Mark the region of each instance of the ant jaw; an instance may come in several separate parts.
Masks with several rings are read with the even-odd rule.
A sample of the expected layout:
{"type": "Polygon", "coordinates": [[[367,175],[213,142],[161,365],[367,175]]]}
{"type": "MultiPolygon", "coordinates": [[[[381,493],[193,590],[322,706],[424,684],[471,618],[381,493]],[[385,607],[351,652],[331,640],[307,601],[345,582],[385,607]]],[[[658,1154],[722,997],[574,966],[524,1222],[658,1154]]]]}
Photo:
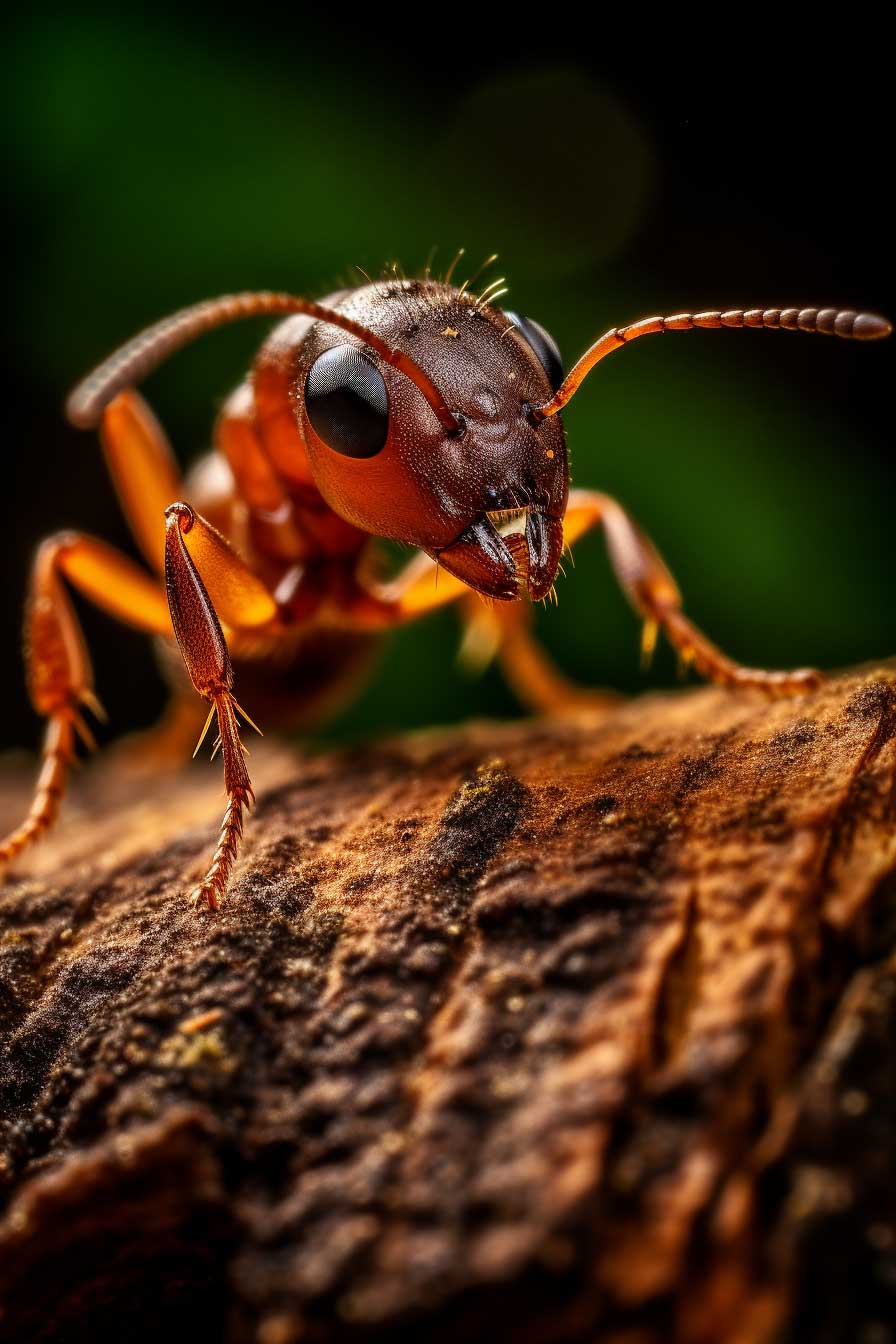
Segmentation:
{"type": "Polygon", "coordinates": [[[558,572],[564,546],[563,525],[561,519],[532,510],[527,517],[525,535],[528,563],[528,595],[534,601],[543,599],[550,592],[558,572]]]}
{"type": "Polygon", "coordinates": [[[531,508],[513,511],[504,510],[483,514],[472,522],[453,543],[437,553],[438,562],[450,573],[483,595],[496,600],[514,600],[527,596],[532,600],[540,600],[550,591],[558,570],[563,547],[562,521],[531,508]],[[524,518],[525,531],[516,530],[513,525],[524,518]],[[501,532],[495,527],[493,517],[504,525],[501,532]]]}
{"type": "Polygon", "coordinates": [[[514,557],[504,539],[487,516],[482,515],[467,527],[453,543],[437,553],[438,562],[450,573],[472,588],[486,596],[502,600],[514,600],[520,596],[520,578],[514,557]]]}

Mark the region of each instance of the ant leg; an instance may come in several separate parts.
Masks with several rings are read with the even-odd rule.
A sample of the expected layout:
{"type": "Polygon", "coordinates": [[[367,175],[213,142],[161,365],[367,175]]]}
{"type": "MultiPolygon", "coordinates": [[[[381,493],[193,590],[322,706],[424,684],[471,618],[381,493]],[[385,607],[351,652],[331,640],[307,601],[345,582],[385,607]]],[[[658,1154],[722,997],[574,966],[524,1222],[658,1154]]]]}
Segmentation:
{"type": "MultiPolygon", "coordinates": [[[[683,613],[677,585],[654,547],[614,499],[595,492],[580,490],[571,492],[564,522],[564,539],[568,546],[597,524],[604,528],[612,565],[623,589],[645,622],[644,652],[650,652],[661,627],[685,663],[692,663],[705,678],[724,684],[757,687],[769,693],[785,695],[810,690],[820,683],[820,673],[807,669],[790,672],[772,672],[740,666],[716,647],[683,613]]],[[[592,694],[564,680],[536,644],[525,625],[525,603],[494,603],[492,629],[479,629],[493,653],[500,652],[507,678],[525,702],[544,709],[596,706],[592,694]]],[[[360,629],[380,629],[414,620],[463,597],[470,598],[470,588],[442,570],[427,556],[420,553],[391,583],[360,592],[348,615],[352,625],[360,629]]],[[[597,691],[597,708],[610,705],[603,693],[597,691]]]]}
{"type": "Polygon", "coordinates": [[[533,607],[525,601],[485,603],[477,595],[464,601],[465,630],[460,654],[462,662],[473,671],[482,671],[495,656],[499,659],[505,679],[522,704],[535,712],[546,714],[561,714],[577,710],[608,711],[620,703],[622,697],[614,692],[597,690],[579,685],[564,675],[535,637],[532,630],[533,607]]]}
{"type": "Polygon", "coordinates": [[[580,687],[564,676],[531,634],[531,607],[527,601],[485,603],[460,580],[440,569],[430,557],[420,552],[392,582],[372,590],[360,590],[348,616],[354,628],[373,629],[408,623],[452,602],[462,600],[466,609],[467,630],[461,651],[462,660],[482,669],[494,656],[498,656],[510,686],[523,704],[539,712],[563,712],[580,708],[605,711],[618,702],[616,694],[580,687]]]}
{"type": "Polygon", "coordinates": [[[155,572],[162,575],[165,567],[164,535],[158,524],[167,505],[182,494],[181,478],[166,435],[144,399],[132,388],[119,393],[105,409],[100,428],[100,436],[105,459],[123,511],[142,553],[155,572]]]}
{"type": "Polygon", "coordinates": [[[787,672],[774,672],[740,666],[714,645],[683,613],[681,596],[674,580],[653,545],[615,500],[595,492],[578,490],[571,492],[564,524],[565,541],[569,545],[586,531],[598,524],[603,527],[611,562],[621,586],[635,609],[645,619],[644,650],[647,655],[652,651],[658,631],[662,629],[685,664],[692,664],[704,678],[722,684],[759,688],[771,694],[786,695],[811,690],[821,682],[820,673],[810,669],[787,672]]]}
{"type": "MultiPolygon", "coordinates": [[[[165,571],[165,534],[159,523],[171,501],[182,497],[181,476],[166,435],[145,400],[134,389],[125,389],[105,408],[100,428],[100,437],[106,462],[125,517],[146,560],[162,576],[165,571]]],[[[176,763],[190,757],[204,717],[189,693],[175,692],[159,724],[117,746],[117,752],[139,768],[156,768],[159,764],[176,763]]],[[[256,455],[251,464],[257,470],[256,455]]]]}
{"type": "Polygon", "coordinates": [[[163,589],[128,559],[101,541],[75,533],[61,533],[44,541],[36,554],[27,600],[25,628],[26,670],[31,701],[38,713],[48,721],[42,753],[43,763],[29,812],[21,825],[0,843],[0,865],[10,861],[51,826],[56,817],[75,755],[77,737],[93,748],[93,737],[82,716],[82,707],[103,713],[93,691],[92,669],[81,629],[63,582],[63,578],[98,605],[133,627],[155,633],[170,633],[170,623],[163,589]]]}
{"type": "Polygon", "coordinates": [[[376,583],[369,586],[359,586],[346,612],[348,622],[352,628],[365,631],[386,629],[407,623],[471,594],[471,589],[459,579],[440,568],[432,558],[423,552],[418,552],[395,578],[385,583],[376,583]]]}
{"type": "Polygon", "coordinates": [[[248,719],[232,694],[233,676],[229,653],[216,609],[238,630],[276,622],[276,604],[259,579],[248,569],[221,535],[184,503],[173,503],[166,509],[165,570],[171,621],[187,671],[197,693],[211,704],[205,731],[216,714],[228,801],[217,846],[207,873],[191,894],[193,902],[217,909],[230,877],[238,852],[246,813],[254,800],[236,715],[237,709],[248,719]]]}
{"type": "MultiPolygon", "coordinates": [[[[182,494],[181,475],[166,435],[144,398],[130,387],[117,395],[104,410],[99,432],[104,457],[123,512],[141,552],[154,572],[164,576],[164,532],[159,523],[169,502],[182,494]]],[[[189,758],[202,725],[202,713],[191,697],[175,692],[158,723],[148,730],[128,737],[112,749],[132,767],[153,769],[189,758]]]]}

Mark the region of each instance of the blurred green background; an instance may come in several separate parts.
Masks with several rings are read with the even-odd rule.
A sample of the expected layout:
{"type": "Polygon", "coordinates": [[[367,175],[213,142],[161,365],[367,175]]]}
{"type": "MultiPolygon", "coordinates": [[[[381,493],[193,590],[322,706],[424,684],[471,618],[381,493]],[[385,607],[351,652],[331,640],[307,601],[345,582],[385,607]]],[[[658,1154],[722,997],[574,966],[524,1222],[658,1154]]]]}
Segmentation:
{"type": "MultiPolygon", "coordinates": [[[[145,14],[84,8],[21,19],[7,52],[9,182],[16,237],[9,259],[7,478],[2,599],[4,743],[35,745],[38,731],[24,692],[17,650],[28,564],[37,540],[63,525],[86,529],[132,551],[94,440],[64,426],[59,408],[70,383],[141,325],[192,300],[241,288],[276,287],[315,296],[396,258],[412,273],[437,243],[443,265],[461,245],[471,266],[495,249],[512,291],[503,302],[551,329],[569,363],[607,326],[688,308],[827,303],[894,310],[890,222],[873,202],[892,131],[884,60],[849,32],[767,61],[762,33],[717,56],[727,77],[707,81],[675,52],[670,34],[646,26],[590,50],[572,34],[563,44],[498,18],[432,14],[399,33],[380,11],[328,17],[157,6],[145,14]]],[[[894,653],[896,627],[891,574],[894,475],[889,401],[896,344],[862,348],[825,338],[734,332],[645,341],[601,367],[565,414],[575,482],[617,494],[655,539],[685,591],[689,613],[734,656],[759,665],[842,665],[894,653]]],[[[456,665],[457,619],[449,612],[391,637],[370,688],[324,735],[348,737],[517,709],[496,670],[469,681],[456,665]]],[[[665,650],[647,677],[638,668],[638,627],[610,576],[599,536],[585,540],[559,589],[560,607],[538,610],[538,631],[572,676],[633,691],[674,681],[674,662],[665,650]]],[[[207,447],[215,408],[244,371],[266,327],[248,324],[206,338],[156,374],[146,388],[185,463],[207,447]]],[[[164,696],[149,642],[82,606],[101,693],[118,731],[151,722],[164,696]]]]}

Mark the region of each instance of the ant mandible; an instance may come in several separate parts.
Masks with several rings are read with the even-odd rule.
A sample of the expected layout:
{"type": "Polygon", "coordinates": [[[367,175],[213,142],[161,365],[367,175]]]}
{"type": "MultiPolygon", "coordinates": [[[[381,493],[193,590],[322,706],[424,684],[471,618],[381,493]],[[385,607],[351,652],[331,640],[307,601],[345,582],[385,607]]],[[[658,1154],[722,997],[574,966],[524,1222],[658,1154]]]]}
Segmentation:
{"type": "Polygon", "coordinates": [[[496,602],[467,615],[478,637],[498,657],[519,697],[535,708],[555,710],[587,695],[564,679],[538,647],[528,629],[528,602],[550,596],[564,549],[594,525],[602,525],[616,577],[644,623],[647,651],[662,629],[683,660],[712,681],[784,694],[808,690],[820,680],[815,671],[769,672],[737,666],[684,617],[678,587],[653,546],[614,499],[589,490],[571,490],[561,411],[599,360],[639,336],[704,328],[771,328],[874,340],[892,331],[882,316],[826,308],[717,311],[652,318],[606,332],[565,375],[556,343],[540,324],[495,306],[503,293],[497,280],[478,295],[427,274],[425,280],[392,278],[330,295],[320,303],[280,293],[245,293],[196,304],[154,324],[115,353],[72,392],[65,409],[74,426],[99,429],[106,460],[126,516],[153,575],[97,539],[71,531],[44,540],[34,561],[26,613],[25,655],[30,697],[47,724],[40,775],[26,820],[0,846],[0,862],[11,860],[52,825],[80,739],[93,745],[82,709],[99,714],[89,657],[65,584],[130,625],[171,642],[172,629],[189,679],[172,657],[172,705],[160,731],[171,749],[182,755],[216,718],[228,802],[212,864],[192,893],[194,902],[216,909],[234,866],[252,790],[237,719],[233,665],[243,698],[264,702],[275,723],[294,727],[346,696],[359,680],[378,632],[411,621],[472,591],[496,602]],[[229,322],[264,315],[288,315],[261,346],[248,379],[230,396],[217,420],[214,451],[182,483],[164,433],[135,388],[163,360],[197,336],[229,322]],[[407,543],[421,551],[392,582],[377,576],[376,537],[407,543]]]}

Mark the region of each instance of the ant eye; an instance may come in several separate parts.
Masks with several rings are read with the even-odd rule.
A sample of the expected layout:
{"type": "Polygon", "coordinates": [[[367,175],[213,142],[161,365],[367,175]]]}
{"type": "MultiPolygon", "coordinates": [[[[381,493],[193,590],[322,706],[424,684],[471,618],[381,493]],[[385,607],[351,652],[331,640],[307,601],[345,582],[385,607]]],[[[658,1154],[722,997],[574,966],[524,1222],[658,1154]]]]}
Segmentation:
{"type": "Polygon", "coordinates": [[[505,309],[505,314],[519,331],[533,350],[544,368],[553,392],[557,391],[563,380],[563,361],[558,347],[552,336],[537,322],[505,309]]]}
{"type": "Polygon", "coordinates": [[[371,360],[353,346],[343,345],[331,349],[319,356],[310,369],[305,382],[305,399],[309,420],[317,435],[332,450],[353,458],[371,458],[381,451],[387,438],[389,418],[388,396],[383,378],[371,360]]]}

